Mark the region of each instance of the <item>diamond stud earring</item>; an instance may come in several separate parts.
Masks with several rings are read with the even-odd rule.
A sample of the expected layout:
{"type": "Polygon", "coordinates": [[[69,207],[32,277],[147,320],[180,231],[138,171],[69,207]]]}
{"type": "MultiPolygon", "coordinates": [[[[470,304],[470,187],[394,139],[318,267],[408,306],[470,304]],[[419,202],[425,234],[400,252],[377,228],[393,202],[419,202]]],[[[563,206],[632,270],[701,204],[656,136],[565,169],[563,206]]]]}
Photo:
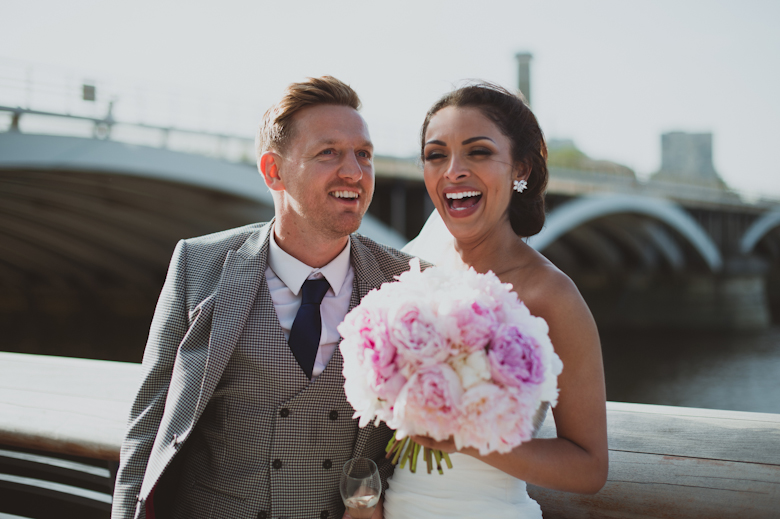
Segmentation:
{"type": "Polygon", "coordinates": [[[519,192],[517,193],[522,193],[526,188],[527,190],[527,181],[525,180],[514,180],[513,183],[513,190],[519,192]]]}

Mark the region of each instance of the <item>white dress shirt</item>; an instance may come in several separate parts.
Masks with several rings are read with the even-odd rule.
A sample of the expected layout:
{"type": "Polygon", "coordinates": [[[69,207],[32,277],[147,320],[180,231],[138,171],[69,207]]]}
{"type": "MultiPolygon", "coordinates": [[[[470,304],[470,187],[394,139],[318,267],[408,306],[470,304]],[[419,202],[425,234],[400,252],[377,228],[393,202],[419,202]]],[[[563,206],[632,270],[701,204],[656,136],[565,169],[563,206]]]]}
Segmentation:
{"type": "Polygon", "coordinates": [[[326,278],[330,286],[320,306],[322,322],[322,328],[319,346],[312,373],[312,380],[322,373],[337,347],[340,337],[337,328],[349,310],[353,286],[354,272],[350,259],[350,239],[341,253],[328,264],[320,268],[310,267],[282,250],[276,243],[273,231],[271,228],[266,276],[269,290],[285,338],[289,340],[290,331],[302,301],[301,288],[306,279],[326,278]]]}

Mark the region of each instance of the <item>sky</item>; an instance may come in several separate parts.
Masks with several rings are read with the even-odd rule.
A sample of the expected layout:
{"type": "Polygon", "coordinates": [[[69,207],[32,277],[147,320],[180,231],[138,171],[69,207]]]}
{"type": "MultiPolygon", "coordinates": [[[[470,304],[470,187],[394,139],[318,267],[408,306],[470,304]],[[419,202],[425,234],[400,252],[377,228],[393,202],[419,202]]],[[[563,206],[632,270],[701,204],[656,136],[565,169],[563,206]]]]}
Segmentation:
{"type": "MultiPolygon", "coordinates": [[[[37,80],[53,69],[78,80],[96,81],[100,92],[114,89],[118,117],[141,105],[144,120],[155,123],[167,109],[176,120],[250,136],[263,112],[278,98],[286,84],[310,76],[333,75],[352,85],[360,95],[377,153],[405,156],[416,155],[419,127],[430,104],[465,79],[485,79],[515,89],[517,78],[515,53],[532,52],[531,104],[548,138],[569,139],[592,158],[612,160],[633,168],[642,179],[660,168],[660,135],[668,131],[712,132],[715,168],[732,188],[751,194],[765,194],[780,199],[780,163],[777,152],[780,135],[780,3],[775,0],[554,0],[406,1],[378,2],[335,0],[262,1],[136,0],[0,0],[4,22],[0,37],[0,71],[34,67],[37,80]]],[[[0,81],[0,104],[11,102],[5,99],[0,81]]]]}

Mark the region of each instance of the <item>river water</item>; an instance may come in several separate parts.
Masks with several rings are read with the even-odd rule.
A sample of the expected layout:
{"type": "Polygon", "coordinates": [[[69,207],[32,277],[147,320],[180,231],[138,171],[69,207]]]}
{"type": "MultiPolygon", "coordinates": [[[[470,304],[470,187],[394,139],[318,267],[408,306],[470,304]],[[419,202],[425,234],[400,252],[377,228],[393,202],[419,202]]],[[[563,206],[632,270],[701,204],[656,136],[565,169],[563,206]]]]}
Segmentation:
{"type": "Polygon", "coordinates": [[[602,333],[602,340],[608,400],[616,401],[756,412],[780,413],[780,326],[776,325],[766,331],[747,333],[656,331],[652,332],[632,331],[602,333]]]}

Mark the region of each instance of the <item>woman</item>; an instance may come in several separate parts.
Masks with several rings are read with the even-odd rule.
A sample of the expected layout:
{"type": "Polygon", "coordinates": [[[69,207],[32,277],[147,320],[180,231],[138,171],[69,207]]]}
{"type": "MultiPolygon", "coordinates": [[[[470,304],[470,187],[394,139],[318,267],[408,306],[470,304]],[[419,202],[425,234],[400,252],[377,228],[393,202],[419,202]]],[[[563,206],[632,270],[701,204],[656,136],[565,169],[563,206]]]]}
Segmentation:
{"type": "MultiPolygon", "coordinates": [[[[561,395],[553,412],[557,429],[557,438],[529,440],[509,453],[480,456],[476,449],[466,448],[451,456],[454,468],[442,475],[396,469],[384,502],[385,518],[420,517],[442,517],[541,518],[539,506],[526,495],[525,482],[552,489],[582,493],[595,493],[605,484],[608,467],[604,378],[598,332],[589,310],[572,281],[522,239],[540,232],[544,222],[544,192],[547,184],[546,147],[537,120],[521,99],[500,87],[484,82],[455,90],[438,101],[427,113],[421,132],[425,185],[447,230],[437,225],[435,213],[411,248],[412,252],[440,264],[456,260],[481,272],[493,271],[502,281],[511,285],[533,314],[544,318],[549,326],[551,340],[565,367],[558,380],[561,395]],[[452,235],[451,246],[442,248],[443,239],[452,235]]],[[[455,453],[454,442],[413,437],[420,445],[455,453]]],[[[544,420],[546,405],[537,413],[538,425],[544,420]]]]}

